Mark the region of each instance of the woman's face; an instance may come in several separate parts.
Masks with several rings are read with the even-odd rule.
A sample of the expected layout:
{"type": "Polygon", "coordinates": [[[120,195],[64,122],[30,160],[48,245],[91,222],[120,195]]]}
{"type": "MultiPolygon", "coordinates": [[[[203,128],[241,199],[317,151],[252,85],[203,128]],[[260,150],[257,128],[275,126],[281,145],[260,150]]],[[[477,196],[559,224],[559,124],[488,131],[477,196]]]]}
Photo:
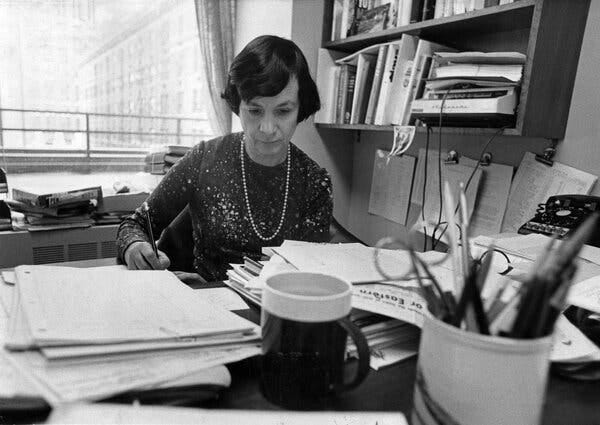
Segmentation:
{"type": "Polygon", "coordinates": [[[269,97],[256,97],[246,102],[242,100],[240,104],[240,111],[239,115],[245,135],[246,150],[251,159],[263,165],[271,166],[276,165],[284,161],[286,157],[288,145],[297,126],[297,120],[299,109],[298,88],[298,80],[292,75],[287,85],[279,94],[269,97]]]}

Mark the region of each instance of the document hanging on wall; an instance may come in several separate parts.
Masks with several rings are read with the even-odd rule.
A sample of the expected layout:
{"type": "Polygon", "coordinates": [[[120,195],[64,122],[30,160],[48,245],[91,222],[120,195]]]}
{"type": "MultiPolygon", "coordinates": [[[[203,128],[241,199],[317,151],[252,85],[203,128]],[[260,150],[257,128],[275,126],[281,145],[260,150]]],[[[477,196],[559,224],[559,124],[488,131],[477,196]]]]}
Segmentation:
{"type": "Polygon", "coordinates": [[[407,218],[415,165],[415,158],[407,155],[399,156],[389,156],[389,152],[382,150],[376,150],[375,155],[368,213],[378,215],[399,224],[405,225],[407,218]]]}

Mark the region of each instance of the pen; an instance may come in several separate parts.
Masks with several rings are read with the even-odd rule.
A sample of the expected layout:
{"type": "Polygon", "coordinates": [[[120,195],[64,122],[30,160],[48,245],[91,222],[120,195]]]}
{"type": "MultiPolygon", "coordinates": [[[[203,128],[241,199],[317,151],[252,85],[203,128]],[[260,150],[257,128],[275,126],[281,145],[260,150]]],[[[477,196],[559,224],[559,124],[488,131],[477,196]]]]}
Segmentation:
{"type": "Polygon", "coordinates": [[[144,213],[146,219],[147,227],[153,251],[157,257],[158,259],[158,251],[155,240],[153,234],[152,228],[152,224],[150,219],[149,208],[148,204],[145,200],[142,205],[142,210],[144,213]]]}

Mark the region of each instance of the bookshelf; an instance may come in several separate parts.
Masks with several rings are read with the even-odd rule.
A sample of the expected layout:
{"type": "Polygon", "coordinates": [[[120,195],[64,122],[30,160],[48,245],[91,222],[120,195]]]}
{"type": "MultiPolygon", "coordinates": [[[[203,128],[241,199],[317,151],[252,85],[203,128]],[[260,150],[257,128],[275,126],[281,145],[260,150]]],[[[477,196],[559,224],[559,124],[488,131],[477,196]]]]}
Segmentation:
{"type": "MultiPolygon", "coordinates": [[[[327,0],[324,4],[323,35],[322,48],[345,55],[374,44],[397,40],[405,33],[433,42],[440,43],[464,51],[515,51],[525,54],[527,58],[524,68],[515,126],[504,130],[503,135],[556,139],[564,138],[573,88],[589,6],[591,0],[517,0],[513,3],[485,8],[457,15],[413,23],[373,33],[357,35],[334,41],[330,40],[334,0],[327,0]]],[[[316,123],[317,128],[352,130],[391,131],[393,127],[358,124],[332,124],[316,123]]],[[[466,128],[446,127],[443,132],[459,134],[490,134],[490,128],[466,128]]]]}

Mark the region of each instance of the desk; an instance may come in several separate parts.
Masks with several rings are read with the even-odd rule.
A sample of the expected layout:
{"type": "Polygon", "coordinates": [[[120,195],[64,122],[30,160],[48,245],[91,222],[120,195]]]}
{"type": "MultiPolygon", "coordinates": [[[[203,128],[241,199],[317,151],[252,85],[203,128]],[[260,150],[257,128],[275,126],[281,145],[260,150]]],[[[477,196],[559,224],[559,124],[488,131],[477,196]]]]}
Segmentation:
{"type": "MultiPolygon", "coordinates": [[[[412,406],[413,386],[416,369],[416,358],[412,358],[379,371],[372,371],[364,383],[355,390],[343,394],[327,406],[328,410],[401,411],[409,418],[412,406]]],[[[600,424],[600,381],[584,382],[570,380],[550,374],[546,400],[543,412],[543,424],[553,425],[574,424],[600,424]]],[[[253,358],[229,365],[232,377],[232,385],[228,390],[224,391],[219,399],[207,402],[197,407],[236,409],[263,409],[267,410],[280,409],[263,398],[258,388],[258,380],[260,367],[259,358],[253,358]]],[[[61,265],[92,266],[115,264],[114,260],[88,260],[74,263],[65,263],[61,265]]],[[[246,310],[236,312],[258,324],[260,313],[256,306],[246,310]]]]}
{"type": "MultiPolygon", "coordinates": [[[[409,418],[412,407],[413,385],[415,377],[417,358],[412,358],[379,371],[372,370],[365,382],[355,390],[344,394],[330,404],[327,408],[332,410],[401,411],[409,418]]],[[[583,382],[570,380],[550,374],[542,424],[546,425],[583,424],[600,424],[600,381],[583,382]]],[[[229,366],[232,376],[232,385],[219,400],[209,403],[208,407],[243,409],[280,409],[262,397],[258,387],[259,365],[258,359],[250,359],[229,366]]],[[[244,317],[257,321],[260,313],[256,307],[244,312],[244,317]]]]}

